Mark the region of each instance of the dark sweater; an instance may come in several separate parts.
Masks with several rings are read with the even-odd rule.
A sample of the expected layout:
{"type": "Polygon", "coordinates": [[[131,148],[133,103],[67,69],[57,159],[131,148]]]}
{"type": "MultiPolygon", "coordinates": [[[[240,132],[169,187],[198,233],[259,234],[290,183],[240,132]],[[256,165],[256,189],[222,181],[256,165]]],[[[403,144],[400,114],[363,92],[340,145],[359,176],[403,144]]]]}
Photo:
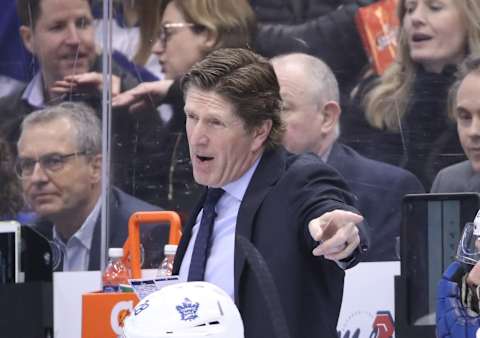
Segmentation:
{"type": "Polygon", "coordinates": [[[454,80],[454,67],[447,67],[441,74],[431,73],[422,70],[418,70],[412,90],[412,95],[405,114],[401,122],[401,132],[395,132],[377,129],[370,126],[366,120],[363,111],[359,109],[362,98],[358,94],[342,122],[342,140],[362,154],[370,158],[406,168],[417,176],[427,190],[431,187],[433,180],[440,169],[465,159],[458,137],[455,123],[449,119],[447,111],[447,98],[449,89],[454,80]]]}

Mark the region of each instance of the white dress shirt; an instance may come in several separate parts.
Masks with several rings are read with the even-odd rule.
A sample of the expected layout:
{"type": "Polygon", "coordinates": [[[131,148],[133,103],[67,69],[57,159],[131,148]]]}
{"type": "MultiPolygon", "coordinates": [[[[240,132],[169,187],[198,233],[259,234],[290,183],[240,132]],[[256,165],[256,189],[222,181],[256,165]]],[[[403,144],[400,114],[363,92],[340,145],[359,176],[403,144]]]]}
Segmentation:
{"type": "MultiPolygon", "coordinates": [[[[237,180],[229,183],[222,187],[225,192],[217,203],[215,209],[217,215],[214,222],[214,227],[212,232],[210,254],[207,259],[205,273],[205,281],[215,284],[224,290],[233,300],[234,294],[234,258],[235,236],[236,222],[239,209],[247,188],[260,160],[261,155],[247,172],[237,180]]],[[[192,234],[179,271],[180,280],[187,281],[193,249],[203,212],[202,209],[198,215],[194,226],[192,230],[192,234]]]]}
{"type": "Polygon", "coordinates": [[[100,210],[100,198],[93,209],[80,228],[70,237],[66,243],[62,240],[55,227],[53,229],[53,239],[60,249],[63,255],[63,271],[87,271],[89,265],[90,251],[95,225],[99,216],[100,210]]]}
{"type": "Polygon", "coordinates": [[[46,104],[45,99],[43,88],[43,81],[42,77],[41,72],[37,72],[37,73],[26,87],[24,92],[22,96],[22,99],[27,102],[33,107],[40,109],[45,108],[46,104]]]}

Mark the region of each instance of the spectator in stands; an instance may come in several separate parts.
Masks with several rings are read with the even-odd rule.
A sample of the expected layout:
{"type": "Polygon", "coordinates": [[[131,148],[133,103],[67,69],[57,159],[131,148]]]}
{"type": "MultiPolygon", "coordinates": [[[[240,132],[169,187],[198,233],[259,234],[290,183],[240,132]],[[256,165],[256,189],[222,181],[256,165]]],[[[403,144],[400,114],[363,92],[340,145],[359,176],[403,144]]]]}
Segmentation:
{"type": "Polygon", "coordinates": [[[283,103],[282,116],[286,126],[283,143],[288,150],[295,153],[313,152],[338,171],[344,178],[357,198],[357,207],[367,221],[371,229],[371,246],[365,260],[372,261],[386,261],[398,259],[395,249],[396,237],[399,236],[401,219],[401,202],[404,194],[424,192],[420,182],[410,173],[397,167],[365,158],[347,146],[337,141],[340,132],[339,120],[341,112],[339,101],[339,90],[334,74],[326,64],[319,59],[309,55],[296,53],[275,57],[272,61],[280,86],[280,91],[283,103]]]}
{"type": "Polygon", "coordinates": [[[480,52],[480,6],[477,0],[447,0],[434,2],[426,0],[401,0],[399,4],[399,19],[401,23],[398,40],[398,52],[397,59],[378,80],[368,80],[360,85],[351,111],[343,125],[344,129],[343,137],[347,143],[366,156],[406,168],[417,176],[427,189],[431,186],[433,179],[440,169],[464,159],[455,126],[448,117],[446,106],[446,99],[449,88],[454,80],[454,73],[457,66],[468,54],[480,52]],[[355,109],[364,100],[366,108],[365,114],[355,109]]]}
{"type": "MultiPolygon", "coordinates": [[[[58,268],[65,271],[78,270],[98,270],[100,266],[100,218],[101,201],[100,197],[101,187],[101,131],[100,122],[93,110],[84,104],[66,102],[56,106],[52,106],[32,113],[23,120],[18,145],[17,173],[21,180],[26,200],[41,218],[36,226],[38,230],[57,244],[63,254],[63,263],[58,268]]],[[[128,219],[134,211],[154,211],[158,208],[130,196],[116,188],[112,188],[110,199],[110,227],[109,247],[122,247],[127,237],[128,229],[128,219]]],[[[161,245],[162,240],[158,239],[157,245],[161,245]]]]}
{"type": "MultiPolygon", "coordinates": [[[[96,52],[93,22],[89,0],[73,0],[69,1],[49,0],[17,0],[17,8],[21,24],[20,31],[24,44],[37,57],[40,69],[30,83],[11,95],[0,99],[0,130],[12,147],[12,152],[16,152],[16,144],[22,119],[33,111],[61,101],[79,101],[88,102],[100,116],[101,111],[101,91],[102,87],[101,58],[96,52]]],[[[123,190],[138,196],[139,187],[155,185],[146,175],[151,169],[143,164],[151,155],[142,151],[142,137],[158,120],[157,116],[137,114],[133,116],[126,111],[117,109],[112,116],[112,181],[123,190]],[[127,162],[122,159],[128,156],[133,160],[127,162]]],[[[113,63],[112,94],[133,87],[139,83],[122,68],[113,63]]],[[[158,202],[148,196],[140,196],[154,203],[158,202]]]]}
{"type": "Polygon", "coordinates": [[[198,196],[199,190],[193,179],[185,130],[185,120],[183,95],[180,89],[179,80],[190,68],[193,64],[202,59],[213,50],[224,47],[248,47],[255,27],[255,17],[247,0],[169,0],[162,17],[160,30],[152,51],[157,55],[165,75],[165,80],[140,84],[135,88],[115,97],[113,101],[113,107],[129,107],[130,111],[149,110],[154,111],[158,105],[164,124],[160,130],[152,134],[150,153],[158,155],[155,161],[150,164],[160,176],[155,180],[161,183],[160,189],[156,185],[155,192],[164,193],[160,198],[160,204],[170,209],[179,210],[185,218],[193,206],[194,202],[198,196]]]}
{"type": "MultiPolygon", "coordinates": [[[[156,56],[152,54],[152,49],[159,27],[163,9],[165,5],[165,0],[123,0],[119,1],[114,1],[113,14],[114,20],[112,23],[112,38],[113,58],[124,67],[131,67],[130,72],[141,81],[152,81],[161,79],[163,76],[163,72],[156,56]]],[[[102,46],[104,33],[102,15],[103,1],[95,1],[93,7],[93,12],[97,19],[95,21],[95,38],[98,45],[102,46]]]]}
{"type": "Polygon", "coordinates": [[[457,123],[457,129],[460,141],[468,160],[452,165],[441,170],[437,175],[432,186],[431,192],[480,192],[480,90],[480,57],[473,57],[466,60],[458,73],[458,78],[452,87],[449,96],[449,109],[450,113],[455,119],[457,123]]]}
{"type": "Polygon", "coordinates": [[[7,220],[16,219],[18,213],[23,206],[23,201],[20,184],[16,178],[14,170],[14,159],[11,153],[7,142],[0,137],[0,215],[0,220],[7,220]]]}
{"type": "MultiPolygon", "coordinates": [[[[88,0],[73,0],[69,1],[49,0],[17,0],[17,9],[21,24],[20,33],[25,47],[34,54],[38,61],[40,69],[31,82],[13,94],[0,100],[1,128],[8,141],[14,144],[18,138],[18,127],[23,117],[34,110],[43,108],[50,103],[65,99],[70,99],[73,93],[79,93],[82,100],[98,101],[101,91],[102,77],[100,73],[101,59],[97,54],[95,49],[93,19],[88,0]]],[[[116,93],[123,89],[133,87],[137,82],[123,73],[114,65],[114,73],[120,74],[112,78],[112,91],[116,93]]]]}

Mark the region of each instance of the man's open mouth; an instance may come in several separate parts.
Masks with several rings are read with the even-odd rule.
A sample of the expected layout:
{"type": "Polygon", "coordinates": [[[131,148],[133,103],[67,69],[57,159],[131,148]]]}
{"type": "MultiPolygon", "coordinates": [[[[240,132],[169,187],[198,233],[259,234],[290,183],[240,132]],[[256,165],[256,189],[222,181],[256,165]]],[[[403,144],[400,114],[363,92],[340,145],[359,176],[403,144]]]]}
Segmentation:
{"type": "Polygon", "coordinates": [[[202,162],[213,160],[213,157],[205,156],[203,156],[197,155],[197,158],[202,162]]]}

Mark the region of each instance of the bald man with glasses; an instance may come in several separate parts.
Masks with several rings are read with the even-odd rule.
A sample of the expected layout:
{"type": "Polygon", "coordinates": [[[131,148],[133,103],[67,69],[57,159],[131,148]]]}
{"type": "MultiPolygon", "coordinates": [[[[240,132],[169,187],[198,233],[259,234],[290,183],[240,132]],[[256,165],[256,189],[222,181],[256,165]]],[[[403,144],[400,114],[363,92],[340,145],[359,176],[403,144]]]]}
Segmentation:
{"type": "MultiPolygon", "coordinates": [[[[53,106],[32,113],[22,122],[20,138],[17,145],[18,159],[16,165],[16,172],[21,181],[26,201],[40,217],[41,221],[35,226],[52,241],[60,249],[62,260],[56,269],[66,271],[98,270],[100,266],[100,250],[101,164],[102,160],[101,149],[101,131],[100,122],[92,109],[82,103],[63,103],[57,106],[53,106]]],[[[151,211],[159,209],[124,193],[113,187],[110,201],[110,230],[109,247],[122,247],[127,237],[129,216],[136,211],[151,211]]],[[[166,237],[166,230],[162,233],[157,233],[160,237],[156,245],[160,248],[166,237]]]]}

